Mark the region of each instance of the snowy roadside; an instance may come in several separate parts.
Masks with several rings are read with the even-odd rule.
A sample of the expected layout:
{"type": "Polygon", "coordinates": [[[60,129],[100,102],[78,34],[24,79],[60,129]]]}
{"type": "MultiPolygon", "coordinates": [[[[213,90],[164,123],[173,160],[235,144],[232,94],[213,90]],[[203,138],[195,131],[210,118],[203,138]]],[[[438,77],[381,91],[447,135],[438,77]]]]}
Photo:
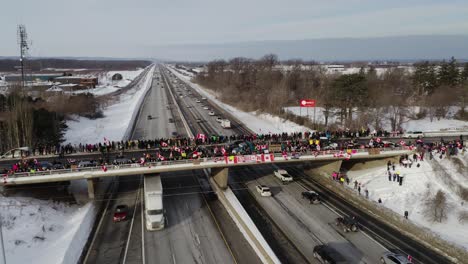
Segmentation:
{"type": "Polygon", "coordinates": [[[244,112],[230,105],[224,103],[218,100],[214,92],[204,88],[197,84],[190,81],[190,76],[186,76],[181,74],[169,65],[166,65],[168,69],[187,84],[195,89],[201,95],[209,99],[220,107],[224,109],[234,116],[247,126],[251,130],[258,134],[277,133],[287,132],[289,133],[310,131],[310,129],[279,117],[268,114],[252,112],[244,112]]]}
{"type": "MultiPolygon", "coordinates": [[[[87,199],[87,186],[85,180],[71,182],[70,190],[79,204],[71,204],[64,202],[55,202],[23,197],[1,197],[0,204],[0,215],[4,233],[7,263],[25,263],[32,262],[40,264],[78,263],[90,233],[93,227],[97,212],[96,204],[87,199]]],[[[80,117],[68,122],[69,129],[65,135],[67,142],[75,143],[84,142],[102,142],[104,137],[114,140],[121,140],[134,114],[135,109],[150,87],[153,74],[155,67],[153,66],[146,75],[134,88],[121,95],[117,103],[104,109],[105,118],[92,120],[80,117]]]]}
{"type": "MultiPolygon", "coordinates": [[[[466,171],[461,171],[459,166],[445,157],[441,160],[440,158],[435,156],[433,160],[425,160],[419,162],[420,166],[419,169],[414,162],[412,168],[406,168],[397,164],[394,172],[398,172],[404,177],[403,184],[401,186],[395,181],[393,181],[393,177],[389,180],[386,166],[370,169],[347,172],[351,182],[349,187],[354,189],[354,181],[361,183],[361,194],[364,195],[366,188],[369,192],[369,199],[376,202],[381,199],[382,205],[403,216],[405,210],[409,212],[409,220],[418,225],[429,229],[445,240],[452,242],[468,250],[468,222],[463,223],[458,220],[459,212],[468,211],[468,206],[452,187],[456,184],[468,188],[466,171]],[[425,201],[430,197],[434,197],[437,190],[443,190],[446,194],[448,203],[450,208],[447,220],[441,223],[429,221],[425,213],[425,201]],[[450,174],[453,181],[450,183],[444,180],[444,171],[450,174]],[[433,163],[440,164],[440,166],[435,167],[433,163]]],[[[465,168],[468,162],[468,154],[459,154],[460,161],[464,164],[465,168]]]]}
{"type": "Polygon", "coordinates": [[[76,144],[83,143],[94,143],[103,142],[105,136],[108,140],[121,141],[134,113],[134,109],[138,106],[138,102],[150,87],[154,70],[153,66],[144,78],[136,85],[135,89],[130,90],[120,96],[119,101],[115,104],[107,107],[103,110],[104,114],[104,118],[94,119],[94,120],[83,117],[76,117],[75,120],[67,121],[68,129],[65,134],[66,143],[76,144]]]}

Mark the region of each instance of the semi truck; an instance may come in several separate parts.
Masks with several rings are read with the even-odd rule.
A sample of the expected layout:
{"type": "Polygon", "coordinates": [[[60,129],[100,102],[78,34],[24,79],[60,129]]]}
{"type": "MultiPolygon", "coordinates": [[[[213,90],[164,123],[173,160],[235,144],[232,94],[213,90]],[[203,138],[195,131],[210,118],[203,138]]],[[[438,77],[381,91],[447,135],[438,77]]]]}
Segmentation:
{"type": "Polygon", "coordinates": [[[145,175],[144,178],[145,217],[146,226],[147,230],[151,231],[163,229],[165,225],[165,221],[163,205],[163,190],[160,175],[145,175]]]}
{"type": "Polygon", "coordinates": [[[231,124],[230,120],[226,119],[225,119],[221,121],[221,127],[224,128],[231,128],[231,124]]]}

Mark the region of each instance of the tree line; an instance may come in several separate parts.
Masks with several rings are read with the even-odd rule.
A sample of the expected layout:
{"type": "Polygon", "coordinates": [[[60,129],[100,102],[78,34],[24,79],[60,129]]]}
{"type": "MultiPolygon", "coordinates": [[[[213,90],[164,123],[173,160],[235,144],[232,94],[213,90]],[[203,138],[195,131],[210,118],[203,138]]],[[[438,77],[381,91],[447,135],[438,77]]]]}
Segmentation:
{"type": "MultiPolygon", "coordinates": [[[[88,69],[117,70],[134,69],[138,67],[143,68],[151,64],[151,61],[139,60],[96,60],[88,59],[84,60],[74,59],[61,59],[51,58],[37,59],[31,58],[26,61],[26,66],[29,71],[39,71],[48,68],[77,69],[83,68],[88,69]]],[[[19,59],[0,59],[0,71],[17,71],[16,67],[19,66],[19,59]]]]}
{"type": "Polygon", "coordinates": [[[350,128],[359,128],[370,124],[377,129],[381,128],[387,121],[394,130],[400,129],[403,122],[408,118],[417,119],[427,117],[431,119],[446,117],[450,106],[459,106],[457,117],[461,119],[468,119],[465,109],[468,90],[468,62],[462,65],[452,58],[448,61],[434,62],[422,62],[414,64],[413,71],[398,67],[390,67],[379,75],[373,66],[363,67],[358,73],[348,74],[329,74],[325,68],[311,63],[305,64],[300,60],[289,60],[286,68],[273,53],[256,60],[247,58],[234,58],[228,61],[222,60],[211,61],[206,66],[206,71],[196,76],[195,81],[214,92],[218,98],[245,111],[259,111],[287,117],[301,124],[310,126],[331,127],[336,126],[328,121],[332,115],[337,117],[339,126],[350,128]],[[323,108],[325,120],[319,124],[311,124],[309,120],[286,113],[281,109],[287,106],[297,106],[300,98],[315,98],[319,107],[323,108]],[[413,106],[420,106],[420,111],[410,111],[413,106]]]}

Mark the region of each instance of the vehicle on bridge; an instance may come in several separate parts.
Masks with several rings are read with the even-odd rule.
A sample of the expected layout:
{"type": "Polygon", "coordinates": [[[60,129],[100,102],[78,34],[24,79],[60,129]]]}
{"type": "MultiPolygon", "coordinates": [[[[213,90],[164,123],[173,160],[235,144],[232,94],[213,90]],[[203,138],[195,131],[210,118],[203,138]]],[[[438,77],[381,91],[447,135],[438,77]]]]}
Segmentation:
{"type": "Polygon", "coordinates": [[[19,158],[26,157],[30,155],[30,151],[29,147],[19,147],[21,148],[16,148],[8,151],[1,155],[0,158],[0,159],[19,158]]]}
{"type": "Polygon", "coordinates": [[[340,217],[336,218],[336,225],[340,227],[342,227],[344,232],[350,232],[348,231],[357,232],[358,230],[358,224],[355,218],[354,217],[350,217],[344,216],[346,217],[340,217]]]}
{"type": "Polygon", "coordinates": [[[144,182],[145,212],[146,226],[147,230],[151,231],[163,229],[165,225],[165,221],[163,205],[163,190],[161,181],[161,177],[158,175],[144,175],[144,182]]]}
{"type": "Polygon", "coordinates": [[[338,264],[345,264],[349,263],[338,251],[331,247],[327,245],[318,245],[314,247],[313,252],[314,257],[320,261],[321,263],[338,264]]]}
{"type": "Polygon", "coordinates": [[[405,132],[402,136],[404,138],[415,138],[424,137],[424,133],[421,131],[409,131],[405,132]]]}
{"type": "Polygon", "coordinates": [[[282,169],[277,169],[279,170],[274,171],[274,175],[279,179],[281,180],[283,184],[286,183],[292,182],[293,181],[293,177],[290,175],[289,175],[287,171],[282,169]]]}
{"type": "Polygon", "coordinates": [[[309,191],[302,192],[302,197],[303,199],[307,199],[309,200],[311,204],[318,204],[320,203],[320,199],[318,193],[309,190],[309,191]]]}

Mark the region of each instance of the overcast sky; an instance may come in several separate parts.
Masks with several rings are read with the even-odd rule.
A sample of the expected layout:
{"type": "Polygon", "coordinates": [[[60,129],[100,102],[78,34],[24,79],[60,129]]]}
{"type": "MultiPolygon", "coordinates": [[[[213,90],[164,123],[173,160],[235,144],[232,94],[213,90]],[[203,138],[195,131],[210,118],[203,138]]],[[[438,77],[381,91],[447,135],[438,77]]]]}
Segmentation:
{"type": "Polygon", "coordinates": [[[1,5],[0,28],[0,55],[7,56],[18,54],[16,34],[17,24],[25,24],[32,43],[30,54],[34,56],[99,56],[120,57],[153,56],[152,49],[160,45],[205,43],[210,44],[249,41],[272,40],[293,40],[323,38],[360,37],[373,37],[403,35],[468,34],[468,0],[462,0],[286,0],[120,0],[5,0],[1,5]]]}

